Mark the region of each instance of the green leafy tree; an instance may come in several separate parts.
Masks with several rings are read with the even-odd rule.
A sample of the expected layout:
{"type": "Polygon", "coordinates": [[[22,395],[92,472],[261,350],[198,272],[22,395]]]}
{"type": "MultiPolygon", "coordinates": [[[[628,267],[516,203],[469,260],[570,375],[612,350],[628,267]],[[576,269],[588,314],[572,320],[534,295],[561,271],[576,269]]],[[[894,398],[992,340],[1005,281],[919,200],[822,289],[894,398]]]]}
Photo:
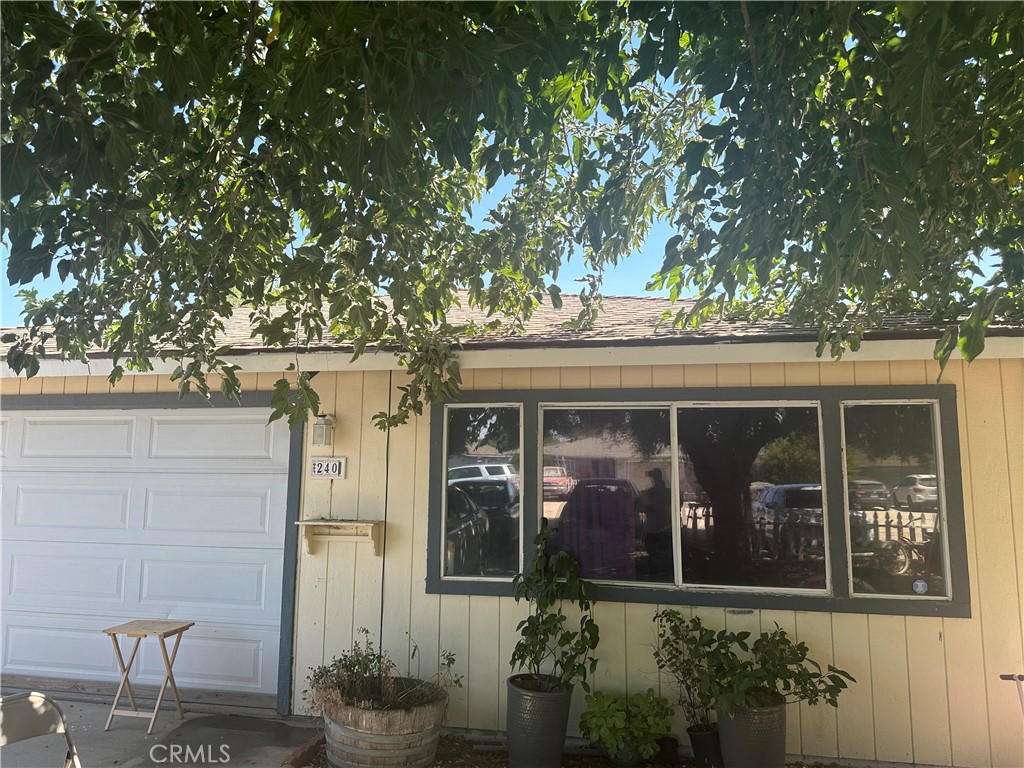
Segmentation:
{"type": "MultiPolygon", "coordinates": [[[[52,298],[24,291],[26,335],[10,340],[9,365],[32,375],[44,341],[76,359],[97,345],[112,353],[114,381],[127,370],[150,370],[153,358],[175,358],[180,387],[238,395],[238,379],[217,340],[229,315],[242,312],[267,345],[300,349],[340,335],[358,356],[369,346],[394,350],[412,375],[394,413],[377,415],[382,426],[401,422],[427,401],[458,394],[457,339],[483,328],[448,321],[462,294],[487,317],[504,315],[515,330],[542,300],[561,305],[558,268],[572,255],[592,268],[577,323],[591,322],[598,311],[601,269],[632,252],[658,217],[678,226],[654,284],[697,299],[665,320],[695,324],[717,313],[780,316],[819,327],[819,351],[839,355],[885,316],[911,311],[948,328],[935,349],[943,362],[957,346],[968,360],[981,353],[986,326],[996,318],[1022,318],[1024,259],[1021,238],[1024,6],[1014,3],[371,3],[205,2],[5,2],[1,10],[0,205],[12,284],[55,273],[65,281],[52,298]],[[984,285],[977,284],[985,257],[995,264],[984,285]]],[[[298,419],[318,403],[304,373],[275,395],[276,412],[298,419]]]]}
{"type": "Polygon", "coordinates": [[[820,483],[821,467],[821,455],[817,434],[790,434],[774,440],[762,449],[755,463],[755,470],[761,479],[773,484],[800,483],[820,483]]]}

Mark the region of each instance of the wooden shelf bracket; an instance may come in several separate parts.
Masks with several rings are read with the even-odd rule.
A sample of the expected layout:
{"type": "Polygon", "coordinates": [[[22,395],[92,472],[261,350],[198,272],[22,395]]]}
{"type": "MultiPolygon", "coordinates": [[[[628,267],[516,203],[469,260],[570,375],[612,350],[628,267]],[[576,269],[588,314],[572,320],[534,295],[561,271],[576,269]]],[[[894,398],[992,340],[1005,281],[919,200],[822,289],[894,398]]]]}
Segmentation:
{"type": "Polygon", "coordinates": [[[305,552],[313,555],[316,543],[323,540],[332,541],[346,541],[355,543],[366,542],[372,543],[375,556],[379,557],[384,523],[380,521],[342,520],[321,518],[296,521],[296,525],[301,529],[305,544],[305,552]]]}

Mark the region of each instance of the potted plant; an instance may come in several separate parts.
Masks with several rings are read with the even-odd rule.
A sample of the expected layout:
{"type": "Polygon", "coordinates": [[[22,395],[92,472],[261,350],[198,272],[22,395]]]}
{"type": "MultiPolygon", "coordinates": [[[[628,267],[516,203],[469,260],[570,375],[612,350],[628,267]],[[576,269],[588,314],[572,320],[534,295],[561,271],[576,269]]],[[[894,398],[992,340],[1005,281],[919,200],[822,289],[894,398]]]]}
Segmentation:
{"type": "Polygon", "coordinates": [[[328,762],[336,768],[349,768],[353,766],[415,766],[432,764],[446,711],[448,698],[447,689],[450,685],[461,686],[461,679],[451,671],[455,661],[454,655],[444,650],[437,674],[427,680],[395,675],[396,666],[386,652],[376,649],[365,628],[359,628],[364,638],[327,664],[312,668],[308,678],[307,702],[311,710],[321,713],[325,722],[326,754],[328,762]]]}
{"type": "Polygon", "coordinates": [[[652,688],[645,692],[629,695],[610,694],[599,691],[586,696],[587,708],[580,718],[580,731],[585,737],[602,745],[606,751],[611,762],[618,766],[637,766],[658,752],[658,740],[670,732],[673,707],[667,698],[657,695],[652,688]]]}
{"type": "Polygon", "coordinates": [[[515,601],[529,600],[531,612],[517,627],[520,635],[509,664],[524,671],[507,678],[507,732],[510,768],[556,768],[560,765],[573,689],[577,681],[589,693],[586,677],[596,668],[595,650],[599,641],[599,629],[592,615],[592,603],[588,596],[589,584],[579,576],[579,564],[564,551],[547,556],[544,549],[551,530],[544,527],[535,539],[535,552],[530,568],[514,578],[515,601]],[[564,610],[567,604],[579,610],[578,622],[571,622],[564,610]]]}
{"type": "Polygon", "coordinates": [[[657,644],[653,653],[659,668],[674,680],[678,693],[678,703],[688,723],[686,730],[696,762],[700,768],[723,768],[723,763],[717,723],[713,719],[715,700],[708,688],[708,655],[716,643],[716,632],[706,627],[697,616],[686,620],[678,610],[670,609],[655,614],[654,619],[657,624],[657,644]]]}
{"type": "Polygon", "coordinates": [[[782,768],[785,762],[786,704],[792,701],[802,701],[813,705],[823,700],[832,706],[838,706],[838,696],[855,678],[830,664],[823,673],[820,664],[808,658],[808,648],[804,642],[793,643],[785,631],[776,624],[775,630],[762,633],[752,644],[748,644],[749,632],[736,633],[721,631],[716,634],[707,654],[707,673],[702,678],[702,688],[715,699],[725,768],[782,768]]]}

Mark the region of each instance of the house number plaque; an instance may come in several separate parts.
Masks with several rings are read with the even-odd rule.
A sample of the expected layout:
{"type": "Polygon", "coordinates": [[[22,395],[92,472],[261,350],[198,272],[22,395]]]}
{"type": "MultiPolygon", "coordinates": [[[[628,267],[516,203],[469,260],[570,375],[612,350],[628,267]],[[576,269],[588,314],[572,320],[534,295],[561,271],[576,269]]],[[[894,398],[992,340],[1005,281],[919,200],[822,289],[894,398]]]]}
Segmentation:
{"type": "Polygon", "coordinates": [[[332,457],[314,457],[310,459],[310,477],[319,477],[344,478],[346,475],[346,466],[347,460],[343,457],[338,458],[332,457]]]}

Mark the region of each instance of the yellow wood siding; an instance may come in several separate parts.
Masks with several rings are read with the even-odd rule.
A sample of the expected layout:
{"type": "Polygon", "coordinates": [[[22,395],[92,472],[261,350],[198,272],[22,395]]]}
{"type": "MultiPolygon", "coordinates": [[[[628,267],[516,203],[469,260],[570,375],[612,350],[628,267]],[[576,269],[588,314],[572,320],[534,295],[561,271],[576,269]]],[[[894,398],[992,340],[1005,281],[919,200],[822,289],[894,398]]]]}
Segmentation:
{"type": "MultiPolygon", "coordinates": [[[[116,386],[111,386],[105,376],[35,377],[28,379],[18,377],[0,378],[0,396],[55,394],[73,395],[84,394],[136,394],[160,392],[178,392],[177,382],[172,382],[168,376],[156,375],[128,376],[121,379],[116,386]]],[[[294,381],[294,373],[270,374],[238,373],[243,391],[272,391],[275,380],[284,377],[294,381]]]]}
{"type": "MultiPolygon", "coordinates": [[[[811,756],[956,766],[1024,766],[1024,722],[1013,686],[998,680],[999,673],[1024,671],[1024,360],[982,359],[969,366],[952,360],[942,379],[957,386],[967,552],[971,582],[972,619],[682,608],[713,625],[760,631],[778,624],[811,647],[814,657],[849,670],[859,681],[841,697],[839,708],[799,706],[789,708],[788,751],[811,756]]],[[[330,543],[308,556],[300,546],[295,629],[294,694],[300,696],[308,670],[349,646],[359,627],[366,627],[404,669],[427,675],[442,647],[456,652],[465,687],[453,690],[448,722],[453,727],[502,729],[505,719],[505,680],[516,627],[526,610],[510,599],[425,594],[430,423],[427,414],[385,434],[372,426],[371,416],[395,403],[406,378],[398,372],[322,373],[313,380],[326,410],[338,417],[333,447],[305,447],[305,453],[348,457],[348,477],[338,480],[303,478],[302,516],[387,520],[385,556],[377,558],[366,544],[330,543]],[[418,660],[406,667],[412,642],[419,648],[418,660]]],[[[832,363],[689,365],[466,370],[467,389],[716,387],[934,383],[937,365],[924,362],[843,362],[832,363]]],[[[603,603],[596,608],[602,636],[597,686],[635,692],[650,687],[672,695],[651,659],[654,605],[603,603]]],[[[0,381],[2,395],[110,391],[102,376],[0,381]]],[[[115,392],[176,391],[166,376],[126,377],[115,392]]],[[[248,389],[270,389],[278,374],[250,374],[244,379],[248,389]]],[[[684,722],[677,716],[675,732],[683,737],[684,722]]],[[[582,692],[577,692],[574,714],[582,709],[582,692]]]]}
{"type": "MultiPolygon", "coordinates": [[[[998,680],[999,673],[1024,670],[1022,602],[1024,595],[1024,361],[981,360],[969,366],[953,360],[943,378],[957,386],[973,618],[961,619],[701,608],[691,611],[713,625],[758,632],[779,625],[810,646],[816,659],[846,668],[859,678],[837,708],[801,705],[790,709],[787,751],[813,756],[938,765],[1024,766],[1022,719],[1013,687],[998,680]]],[[[349,456],[349,479],[336,481],[306,481],[303,515],[381,519],[384,503],[389,508],[386,557],[376,559],[364,545],[333,545],[328,553],[300,557],[297,630],[296,689],[301,690],[309,666],[329,658],[350,643],[355,627],[365,625],[376,638],[383,604],[384,645],[404,665],[412,635],[426,666],[443,647],[456,652],[465,687],[454,690],[447,723],[454,727],[495,729],[505,725],[505,681],[516,625],[526,610],[509,598],[425,595],[429,420],[426,414],[391,432],[390,440],[370,425],[370,416],[387,405],[382,395],[402,384],[399,375],[343,373],[319,375],[314,381],[327,403],[333,401],[340,421],[333,454],[349,456]]],[[[466,389],[718,387],[933,383],[937,366],[922,361],[840,363],[685,365],[531,369],[485,369],[465,371],[466,389]]],[[[605,689],[637,691],[651,687],[671,695],[671,686],[659,676],[650,652],[655,638],[651,616],[661,606],[602,603],[595,609],[602,636],[595,685],[605,689]]],[[[583,703],[578,692],[570,721],[572,728],[583,703]]],[[[681,735],[686,723],[676,717],[676,732],[681,735]]]]}

